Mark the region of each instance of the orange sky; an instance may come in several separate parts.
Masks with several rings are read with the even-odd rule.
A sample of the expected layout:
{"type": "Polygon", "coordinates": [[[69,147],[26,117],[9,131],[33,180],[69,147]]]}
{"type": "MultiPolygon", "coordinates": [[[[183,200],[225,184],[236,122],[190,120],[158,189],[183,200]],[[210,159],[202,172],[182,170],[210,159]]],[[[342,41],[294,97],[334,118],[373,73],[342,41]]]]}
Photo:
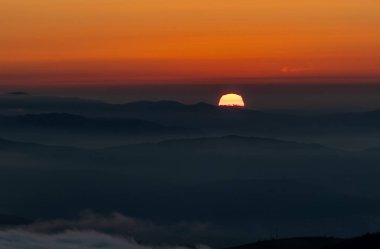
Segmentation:
{"type": "Polygon", "coordinates": [[[159,80],[225,78],[348,77],[380,77],[380,0],[374,0],[0,0],[0,83],[41,82],[90,82],[96,80],[112,80],[124,82],[143,82],[159,80]]]}

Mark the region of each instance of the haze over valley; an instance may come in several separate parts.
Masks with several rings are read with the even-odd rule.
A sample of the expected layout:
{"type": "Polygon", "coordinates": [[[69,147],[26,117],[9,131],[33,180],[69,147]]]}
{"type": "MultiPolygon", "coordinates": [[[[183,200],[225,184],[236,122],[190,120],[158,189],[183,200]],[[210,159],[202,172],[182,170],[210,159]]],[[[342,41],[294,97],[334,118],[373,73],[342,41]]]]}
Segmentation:
{"type": "MultiPolygon", "coordinates": [[[[170,244],[205,244],[216,247],[228,247],[270,237],[329,236],[349,237],[380,230],[380,203],[379,180],[380,144],[363,138],[379,134],[380,113],[376,111],[309,116],[259,111],[241,108],[220,107],[203,103],[188,105],[173,101],[146,101],[116,104],[72,98],[11,95],[1,99],[0,133],[1,179],[1,213],[16,218],[14,228],[35,230],[39,233],[88,229],[125,238],[137,238],[141,243],[170,244]],[[345,141],[363,136],[362,142],[349,146],[345,141]],[[131,221],[141,224],[141,230],[132,229],[131,221]],[[335,139],[334,144],[323,136],[335,139]],[[108,225],[99,225],[99,218],[108,225]]],[[[6,219],[0,222],[9,226],[6,219]]]]}

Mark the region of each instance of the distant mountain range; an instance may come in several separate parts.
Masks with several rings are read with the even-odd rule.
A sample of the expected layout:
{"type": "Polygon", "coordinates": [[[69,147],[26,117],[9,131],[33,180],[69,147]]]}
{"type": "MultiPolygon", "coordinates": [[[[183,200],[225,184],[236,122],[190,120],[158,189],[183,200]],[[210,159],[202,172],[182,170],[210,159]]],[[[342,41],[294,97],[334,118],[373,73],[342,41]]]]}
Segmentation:
{"type": "Polygon", "coordinates": [[[155,102],[151,101],[142,101],[123,104],[112,104],[100,101],[94,100],[71,97],[41,96],[35,96],[20,92],[16,92],[11,94],[0,96],[0,112],[19,114],[37,113],[64,112],[76,114],[89,115],[101,115],[105,116],[120,115],[126,112],[155,111],[189,111],[196,110],[200,111],[216,109],[216,107],[205,103],[200,103],[193,105],[187,105],[174,101],[159,101],[155,102]]]}
{"type": "MultiPolygon", "coordinates": [[[[7,95],[0,97],[0,113],[12,115],[44,113],[69,113],[78,115],[104,117],[113,117],[144,120],[167,126],[183,127],[200,129],[206,132],[228,132],[236,134],[252,133],[295,134],[335,134],[359,132],[363,133],[380,132],[380,111],[376,111],[360,113],[349,113],[335,114],[312,117],[298,116],[236,108],[222,108],[204,103],[188,105],[173,101],[144,101],[121,104],[111,104],[100,101],[58,97],[23,95],[7,95]]],[[[67,116],[68,120],[74,117],[67,116]]],[[[66,120],[61,120],[64,124],[66,120]]]]}

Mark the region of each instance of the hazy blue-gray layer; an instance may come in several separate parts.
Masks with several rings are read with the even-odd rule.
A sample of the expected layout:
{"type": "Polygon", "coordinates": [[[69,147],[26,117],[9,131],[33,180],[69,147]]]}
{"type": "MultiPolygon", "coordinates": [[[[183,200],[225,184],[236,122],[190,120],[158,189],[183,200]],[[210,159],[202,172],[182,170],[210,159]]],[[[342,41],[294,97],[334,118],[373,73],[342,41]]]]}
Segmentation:
{"type": "Polygon", "coordinates": [[[40,97],[14,93],[0,98],[0,201],[0,225],[27,225],[31,231],[39,230],[64,232],[71,229],[94,230],[102,233],[135,238],[148,243],[202,243],[221,246],[243,244],[271,236],[333,235],[346,236],[380,230],[380,115],[379,111],[322,115],[294,115],[245,109],[226,109],[203,103],[187,105],[172,101],[151,102],[147,101],[122,104],[114,104],[70,98],[40,97]],[[95,218],[74,218],[85,209],[97,213],[95,218]],[[42,220],[37,224],[28,225],[32,220],[42,220]],[[142,229],[132,230],[133,224],[142,229]],[[119,215],[106,215],[115,212],[119,215]],[[51,224],[53,218],[59,219],[51,224]]]}
{"type": "MultiPolygon", "coordinates": [[[[102,213],[117,211],[131,216],[162,223],[197,222],[213,225],[227,233],[225,239],[213,243],[229,245],[238,238],[254,239],[276,232],[282,236],[317,235],[329,234],[336,235],[351,235],[380,229],[379,168],[380,154],[375,150],[352,153],[327,148],[319,145],[290,142],[270,139],[229,136],[227,137],[177,140],[117,147],[99,150],[88,150],[20,143],[1,140],[0,153],[2,160],[0,181],[1,211],[25,217],[35,218],[71,217],[84,210],[89,209],[102,213]],[[246,231],[252,231],[248,237],[246,231]]],[[[210,238],[193,237],[193,242],[210,242],[210,238]]]]}
{"type": "Polygon", "coordinates": [[[63,145],[93,147],[100,147],[161,140],[166,139],[216,135],[218,136],[229,135],[261,136],[305,142],[313,142],[346,149],[363,149],[378,146],[380,135],[380,111],[352,112],[314,116],[302,116],[245,109],[225,109],[204,103],[187,105],[172,101],[164,101],[154,102],[144,101],[121,104],[109,104],[103,102],[69,98],[41,97],[22,95],[0,96],[0,112],[4,114],[0,118],[0,137],[30,142],[40,142],[58,145],[63,145]]]}

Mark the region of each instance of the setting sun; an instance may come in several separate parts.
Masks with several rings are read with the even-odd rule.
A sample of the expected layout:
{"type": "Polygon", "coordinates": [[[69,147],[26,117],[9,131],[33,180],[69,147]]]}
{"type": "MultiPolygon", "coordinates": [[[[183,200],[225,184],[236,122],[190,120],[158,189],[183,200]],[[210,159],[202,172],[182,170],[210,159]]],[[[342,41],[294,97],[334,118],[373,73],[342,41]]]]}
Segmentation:
{"type": "Polygon", "coordinates": [[[220,100],[218,105],[220,106],[235,107],[244,107],[245,105],[244,101],[243,100],[242,96],[241,96],[237,94],[230,93],[230,94],[223,95],[220,100]]]}

